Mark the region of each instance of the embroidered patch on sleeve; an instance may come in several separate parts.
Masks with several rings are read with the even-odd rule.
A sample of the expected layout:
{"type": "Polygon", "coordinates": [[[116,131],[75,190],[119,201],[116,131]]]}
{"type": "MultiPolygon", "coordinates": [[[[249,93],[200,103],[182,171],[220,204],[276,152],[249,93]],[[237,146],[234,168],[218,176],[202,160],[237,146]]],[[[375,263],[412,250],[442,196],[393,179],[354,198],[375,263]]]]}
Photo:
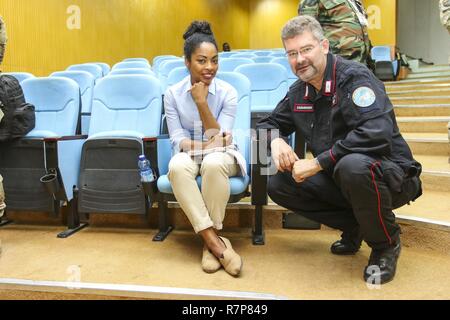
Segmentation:
{"type": "Polygon", "coordinates": [[[353,93],[352,97],[353,103],[359,107],[364,108],[366,108],[374,104],[376,100],[376,96],[374,92],[371,88],[363,86],[356,89],[353,93]]]}

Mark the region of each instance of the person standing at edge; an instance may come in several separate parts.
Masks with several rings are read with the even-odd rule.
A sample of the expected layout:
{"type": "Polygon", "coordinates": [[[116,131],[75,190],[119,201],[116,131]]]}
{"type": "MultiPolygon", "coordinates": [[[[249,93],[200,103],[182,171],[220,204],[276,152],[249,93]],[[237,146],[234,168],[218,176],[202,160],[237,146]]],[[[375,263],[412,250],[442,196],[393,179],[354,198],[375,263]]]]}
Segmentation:
{"type": "Polygon", "coordinates": [[[370,53],[371,45],[368,33],[368,26],[367,15],[363,6],[359,0],[300,0],[298,7],[298,15],[309,15],[315,18],[322,26],[324,33],[330,44],[330,48],[332,53],[339,55],[346,59],[357,61],[370,66],[371,62],[370,53]]]}
{"type": "Polygon", "coordinates": [[[392,104],[386,94],[383,84],[362,64],[329,53],[329,44],[318,21],[311,16],[298,16],[288,21],[282,31],[282,39],[292,70],[300,79],[292,85],[287,95],[277,106],[272,113],[258,122],[257,129],[278,130],[281,136],[286,137],[294,132],[304,137],[314,157],[310,160],[299,160],[292,148],[281,138],[270,136],[272,157],[279,172],[269,178],[268,191],[270,198],[280,205],[312,220],[342,231],[342,238],[331,246],[331,253],[339,255],[355,254],[359,249],[363,238],[372,250],[368,263],[364,271],[364,278],[367,282],[375,278],[384,283],[393,279],[396,271],[397,261],[401,250],[400,230],[392,210],[414,200],[421,195],[421,183],[419,179],[421,165],[413,159],[410,149],[401,135],[397,126],[392,104]]]}

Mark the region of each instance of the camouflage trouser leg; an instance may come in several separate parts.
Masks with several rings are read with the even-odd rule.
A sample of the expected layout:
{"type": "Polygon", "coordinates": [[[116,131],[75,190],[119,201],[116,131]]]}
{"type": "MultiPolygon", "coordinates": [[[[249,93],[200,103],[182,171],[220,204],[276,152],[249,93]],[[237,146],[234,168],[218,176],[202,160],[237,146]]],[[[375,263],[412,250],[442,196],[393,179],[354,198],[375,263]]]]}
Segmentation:
{"type": "Polygon", "coordinates": [[[5,198],[5,195],[3,185],[3,179],[1,175],[0,176],[0,217],[3,216],[4,210],[6,206],[4,202],[5,198]]]}

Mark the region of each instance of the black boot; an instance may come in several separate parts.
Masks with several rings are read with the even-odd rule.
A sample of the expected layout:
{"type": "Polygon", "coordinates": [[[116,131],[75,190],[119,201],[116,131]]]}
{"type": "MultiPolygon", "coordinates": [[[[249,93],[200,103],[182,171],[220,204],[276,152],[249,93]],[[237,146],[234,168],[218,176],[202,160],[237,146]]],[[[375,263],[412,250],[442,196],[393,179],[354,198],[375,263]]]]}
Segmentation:
{"type": "Polygon", "coordinates": [[[344,232],[341,236],[341,240],[336,241],[331,245],[330,249],[333,254],[340,255],[354,255],[360,248],[363,239],[361,234],[358,228],[350,233],[346,233],[344,232]]]}
{"type": "Polygon", "coordinates": [[[400,240],[396,244],[386,249],[372,249],[368,264],[364,271],[364,280],[372,284],[382,284],[386,283],[390,281],[394,278],[396,270],[397,262],[401,249],[401,245],[400,240]]]}

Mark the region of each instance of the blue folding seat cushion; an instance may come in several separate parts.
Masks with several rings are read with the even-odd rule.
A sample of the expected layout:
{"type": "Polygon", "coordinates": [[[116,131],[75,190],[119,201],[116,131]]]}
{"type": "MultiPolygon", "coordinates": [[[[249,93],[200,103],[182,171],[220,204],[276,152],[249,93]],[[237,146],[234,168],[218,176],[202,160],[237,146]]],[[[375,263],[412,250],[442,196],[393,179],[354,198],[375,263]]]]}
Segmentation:
{"type": "Polygon", "coordinates": [[[252,59],[248,58],[239,58],[231,57],[229,58],[219,58],[219,71],[224,72],[231,72],[235,70],[238,66],[245,64],[252,64],[256,62],[252,59]]]}
{"type": "Polygon", "coordinates": [[[159,135],[160,131],[160,120],[162,111],[161,90],[159,81],[155,77],[148,75],[111,75],[98,81],[95,87],[93,100],[91,124],[89,130],[89,139],[93,139],[109,137],[123,137],[141,139],[144,137],[155,137],[159,135]]]}
{"type": "Polygon", "coordinates": [[[275,63],[257,63],[253,64],[242,65],[236,68],[235,72],[241,73],[249,79],[251,84],[251,108],[252,112],[271,112],[279,102],[286,94],[288,90],[287,72],[283,66],[275,63]]]}
{"type": "MultiPolygon", "coordinates": [[[[240,195],[246,190],[250,182],[250,141],[251,137],[250,128],[250,82],[245,76],[232,72],[218,72],[217,78],[229,83],[235,88],[238,94],[238,103],[233,132],[233,140],[238,146],[239,150],[247,162],[247,174],[245,177],[241,176],[230,177],[230,189],[231,195],[240,195]]],[[[158,190],[163,193],[173,194],[172,188],[167,176],[168,167],[172,154],[170,139],[158,139],[158,167],[161,174],[157,182],[158,190]]],[[[196,178],[199,188],[201,188],[201,175],[196,178]]]]}
{"type": "Polygon", "coordinates": [[[36,137],[41,138],[67,136],[71,136],[75,134],[78,121],[80,102],[79,86],[75,81],[67,78],[52,77],[50,78],[31,78],[23,81],[21,85],[23,89],[26,101],[35,106],[36,124],[34,129],[28,133],[26,137],[36,137]]]}

